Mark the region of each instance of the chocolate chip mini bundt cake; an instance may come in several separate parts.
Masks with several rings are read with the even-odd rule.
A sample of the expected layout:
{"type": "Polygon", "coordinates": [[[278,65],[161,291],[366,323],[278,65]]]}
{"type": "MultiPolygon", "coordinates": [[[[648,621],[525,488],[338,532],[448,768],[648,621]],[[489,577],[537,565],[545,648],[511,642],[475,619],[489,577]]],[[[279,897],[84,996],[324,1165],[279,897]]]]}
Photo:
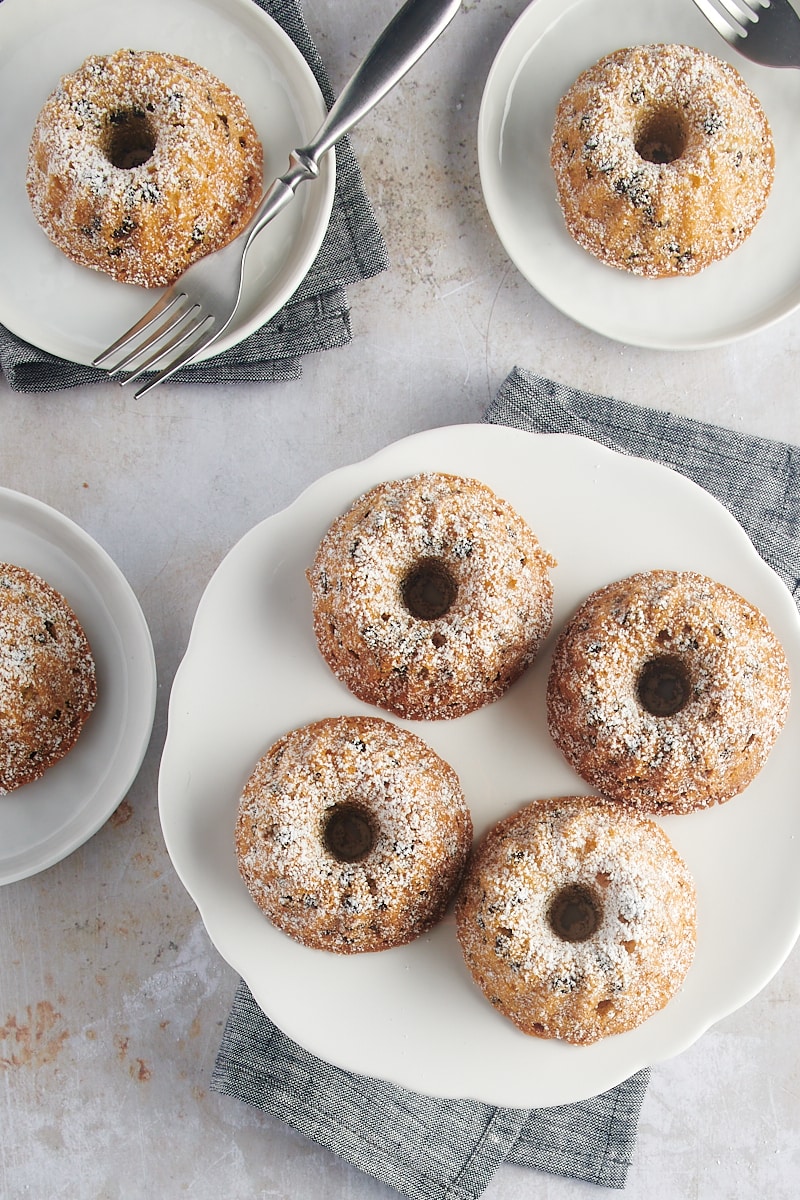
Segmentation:
{"type": "Polygon", "coordinates": [[[558,104],[551,144],[551,162],[567,230],[576,242],[604,263],[646,277],[694,274],[737,248],[750,234],[764,211],[773,181],[774,149],[770,126],[758,100],[733,66],[691,46],[662,44],[621,49],[606,56],[580,75],[558,104]]]}
{"type": "Polygon", "coordinates": [[[19,566],[0,562],[0,793],[5,794],[42,776],[46,770],[64,757],[74,746],[97,698],[95,663],[86,635],[65,598],[38,576],[19,566]]]}
{"type": "Polygon", "coordinates": [[[240,801],[235,838],[239,870],[256,904],[277,928],[308,947],[344,953],[379,951],[413,941],[440,919],[462,875],[472,840],[471,818],[456,773],[417,736],[378,717],[341,717],[322,720],[281,737],[259,762],[245,785],[240,801]]]}
{"type": "Polygon", "coordinates": [[[456,904],[457,932],[466,963],[475,981],[495,1008],[528,1035],[585,1044],[634,1028],[663,1008],[680,988],[694,957],[696,921],[695,890],[688,870],[664,831],[654,822],[599,798],[568,797],[535,801],[498,823],[482,840],[471,861],[456,904]]]}
{"type": "Polygon", "coordinates": [[[354,502],[350,509],[335,520],[321,542],[308,576],[312,592],[314,630],[321,653],[337,677],[360,699],[409,719],[456,718],[499,698],[533,660],[552,623],[552,588],[547,571],[556,564],[515,509],[478,480],[433,471],[377,485],[354,502]]]}
{"type": "Polygon", "coordinates": [[[603,587],[586,598],[558,638],[548,679],[547,716],[551,735],[575,770],[600,793],[648,812],[682,813],[727,800],[744,789],[763,766],[785,721],[790,699],[789,671],[784,652],[760,610],[731,589],[697,573],[657,570],[637,574],[603,587]]]}
{"type": "Polygon", "coordinates": [[[76,263],[108,273],[118,280],[151,288],[170,284],[195,260],[224,246],[242,231],[255,210],[262,193],[262,147],[243,103],[226,85],[202,67],[177,55],[124,49],[108,56],[90,56],[76,72],[64,76],[38,115],[30,144],[26,183],[33,212],[49,239],[76,263]]]}

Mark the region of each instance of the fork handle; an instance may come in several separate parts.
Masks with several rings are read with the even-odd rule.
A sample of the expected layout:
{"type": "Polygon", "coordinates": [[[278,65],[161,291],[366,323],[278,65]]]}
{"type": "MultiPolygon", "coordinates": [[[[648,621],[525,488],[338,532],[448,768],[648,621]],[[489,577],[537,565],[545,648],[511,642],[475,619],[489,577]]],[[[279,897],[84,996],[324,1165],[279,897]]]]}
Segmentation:
{"type": "Polygon", "coordinates": [[[407,0],[382,32],[342,91],[316,135],[306,146],[291,152],[289,170],[271,185],[252,220],[247,238],[248,244],[291,200],[299,183],[318,177],[321,160],[334,144],[382,100],[441,34],[460,8],[462,0],[407,0]]]}
{"type": "Polygon", "coordinates": [[[380,35],[342,91],[317,134],[302,153],[315,163],[392,89],[441,34],[460,8],[462,0],[407,0],[380,35]]]}
{"type": "Polygon", "coordinates": [[[300,151],[294,150],[290,155],[290,166],[286,173],[272,182],[260,203],[247,228],[244,253],[258,234],[292,199],[296,190],[300,183],[316,177],[319,173],[318,165],[307,162],[300,151]]]}

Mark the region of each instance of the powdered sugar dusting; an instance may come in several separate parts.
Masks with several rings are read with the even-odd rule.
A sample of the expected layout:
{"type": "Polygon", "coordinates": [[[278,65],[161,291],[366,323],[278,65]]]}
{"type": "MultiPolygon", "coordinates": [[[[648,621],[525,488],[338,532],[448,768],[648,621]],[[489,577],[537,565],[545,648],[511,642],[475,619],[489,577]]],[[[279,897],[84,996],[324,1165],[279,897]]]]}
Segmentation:
{"type": "Polygon", "coordinates": [[[694,273],[736,249],[750,233],[764,210],[773,180],[774,148],[768,122],[758,100],[732,65],[689,46],[654,45],[619,50],[607,56],[583,73],[558,103],[550,153],[559,199],[569,232],[578,243],[602,261],[640,275],[657,276],[694,273]],[[668,161],[650,161],[652,154],[668,161]]]}
{"type": "Polygon", "coordinates": [[[473,856],[457,905],[458,936],[469,969],[491,1003],[527,1033],[585,1044],[634,1027],[663,1007],[680,987],[693,958],[695,941],[695,896],[690,874],[660,826],[597,798],[568,797],[533,802],[491,829],[473,856]],[[563,888],[579,886],[594,898],[599,918],[598,929],[583,941],[566,941],[555,932],[549,916],[553,902],[563,888]]]}
{"type": "Polygon", "coordinates": [[[0,563],[0,776],[0,795],[35,779],[72,748],[96,700],[95,668],[86,636],[64,598],[39,577],[14,564],[0,563]]]}
{"type": "Polygon", "coordinates": [[[349,511],[335,521],[322,541],[308,575],[313,595],[315,632],[322,653],[337,676],[360,698],[411,719],[456,717],[499,697],[532,661],[552,620],[552,590],[547,570],[555,564],[514,508],[479,481],[433,472],[379,485],[357,499],[349,511]],[[403,600],[403,583],[420,561],[441,565],[455,585],[455,600],[444,614],[428,620],[414,615],[403,600]]]}
{"type": "Polygon", "coordinates": [[[38,116],[29,151],[27,186],[34,213],[50,239],[78,263],[107,272],[122,281],[158,287],[173,281],[191,262],[224,245],[244,227],[260,197],[262,184],[262,149],[242,101],[206,69],[176,55],[121,50],[110,56],[90,56],[77,71],[64,77],[38,116]],[[115,165],[114,140],[135,126],[139,140],[152,138],[152,153],[143,162],[130,166],[115,165]]]}
{"type": "Polygon", "coordinates": [[[472,840],[472,822],[455,772],[417,736],[378,718],[343,717],[324,720],[285,735],[260,760],[242,792],[237,823],[236,844],[240,870],[256,903],[279,928],[303,944],[344,953],[378,950],[412,940],[439,919],[460,878],[472,840]],[[373,848],[359,861],[341,861],[325,845],[325,822],[337,805],[352,804],[367,815],[374,832],[373,848]]]}
{"type": "Polygon", "coordinates": [[[548,719],[551,735],[575,769],[602,793],[653,812],[683,812],[725,800],[741,791],[762,767],[787,717],[790,692],[788,666],[782,649],[761,612],[731,589],[693,572],[655,571],[642,573],[599,589],[583,603],[559,638],[548,683],[548,719]],[[672,657],[685,667],[691,693],[685,706],[671,716],[655,716],[644,708],[636,691],[640,673],[645,664],[662,656],[672,657]]]}

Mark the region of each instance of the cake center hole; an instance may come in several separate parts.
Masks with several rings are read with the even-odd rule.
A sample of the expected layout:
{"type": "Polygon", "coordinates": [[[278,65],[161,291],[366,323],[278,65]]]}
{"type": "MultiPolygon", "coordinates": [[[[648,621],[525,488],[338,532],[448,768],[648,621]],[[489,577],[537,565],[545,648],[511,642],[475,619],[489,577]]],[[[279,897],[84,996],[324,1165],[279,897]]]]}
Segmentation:
{"type": "Polygon", "coordinates": [[[654,716],[671,716],[683,709],[690,699],[691,691],[689,675],[683,663],[677,658],[670,656],[661,656],[647,662],[641,670],[637,685],[637,693],[643,708],[654,716]]]}
{"type": "Polygon", "coordinates": [[[324,843],[328,851],[338,860],[344,862],[353,862],[366,858],[375,843],[375,831],[367,814],[358,804],[351,802],[344,802],[336,805],[328,813],[324,829],[324,843]]]}
{"type": "Polygon", "coordinates": [[[643,160],[658,164],[665,164],[678,160],[683,154],[686,147],[686,127],[682,116],[677,112],[665,109],[653,111],[647,116],[640,129],[635,144],[636,151],[643,160]]]}
{"type": "Polygon", "coordinates": [[[137,108],[128,110],[117,110],[110,115],[105,148],[106,156],[114,167],[127,170],[140,166],[152,157],[156,144],[155,132],[146,114],[137,108]]]}
{"type": "Polygon", "coordinates": [[[437,559],[430,558],[421,560],[411,568],[402,583],[402,599],[411,616],[425,620],[433,620],[446,614],[455,602],[457,591],[455,580],[446,565],[437,559]]]}
{"type": "Polygon", "coordinates": [[[549,924],[556,936],[566,942],[583,942],[590,938],[597,930],[602,920],[602,904],[594,892],[582,884],[569,884],[557,892],[551,903],[548,915],[549,924]]]}

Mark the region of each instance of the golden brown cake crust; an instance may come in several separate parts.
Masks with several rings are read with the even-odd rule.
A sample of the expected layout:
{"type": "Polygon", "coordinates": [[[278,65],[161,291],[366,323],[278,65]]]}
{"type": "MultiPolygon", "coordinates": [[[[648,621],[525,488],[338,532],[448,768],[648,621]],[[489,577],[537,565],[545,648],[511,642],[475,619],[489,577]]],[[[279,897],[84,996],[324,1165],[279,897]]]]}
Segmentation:
{"type": "Polygon", "coordinates": [[[695,891],[691,876],[666,834],[655,822],[594,797],[567,797],[535,801],[502,821],[486,834],[472,858],[456,905],[457,933],[468,968],[490,1002],[527,1034],[585,1044],[636,1027],[666,1005],[681,986],[693,959],[696,933],[695,891]]]}
{"type": "Polygon", "coordinates": [[[121,50],[109,56],[90,56],[75,73],[64,76],[39,113],[30,144],[26,184],[34,214],[50,240],[75,263],[108,273],[120,281],[152,288],[172,283],[193,261],[224,246],[246,226],[262,193],[262,148],[242,101],[211,73],[181,56],[145,51],[121,50]]]}
{"type": "Polygon", "coordinates": [[[581,246],[606,264],[648,277],[693,274],[735,250],[751,232],[765,208],[774,175],[774,149],[770,127],[760,104],[733,66],[691,46],[655,45],[622,49],[608,55],[580,75],[558,104],[550,152],[558,198],[569,233],[581,246]]]}
{"type": "Polygon", "coordinates": [[[498,698],[533,660],[552,621],[552,587],[547,571],[555,564],[515,509],[481,482],[444,473],[428,472],[381,484],[364,494],[332,525],[320,544],[308,577],[312,592],[314,629],[321,652],[335,674],[358,698],[409,719],[456,718],[498,698]]]}
{"type": "Polygon", "coordinates": [[[550,733],[575,770],[602,794],[649,812],[683,813],[729,799],[744,789],[761,769],[787,717],[790,694],[789,670],[782,647],[759,610],[728,587],[697,573],[661,570],[641,573],[609,585],[588,596],[559,637],[548,678],[547,711],[550,733]]]}
{"type": "Polygon", "coordinates": [[[240,872],[255,902],[278,928],[305,946],[342,953],[380,951],[415,939],[441,918],[463,872],[472,839],[472,822],[456,773],[417,736],[378,717],[342,717],[323,720],[290,732],[276,742],[259,762],[247,782],[240,801],[236,831],[236,851],[240,872]]]}
{"type": "Polygon", "coordinates": [[[38,778],[73,747],[97,699],[95,665],[86,635],[64,597],[40,578],[24,568],[0,562],[0,768],[0,793],[4,794],[38,778]]]}

